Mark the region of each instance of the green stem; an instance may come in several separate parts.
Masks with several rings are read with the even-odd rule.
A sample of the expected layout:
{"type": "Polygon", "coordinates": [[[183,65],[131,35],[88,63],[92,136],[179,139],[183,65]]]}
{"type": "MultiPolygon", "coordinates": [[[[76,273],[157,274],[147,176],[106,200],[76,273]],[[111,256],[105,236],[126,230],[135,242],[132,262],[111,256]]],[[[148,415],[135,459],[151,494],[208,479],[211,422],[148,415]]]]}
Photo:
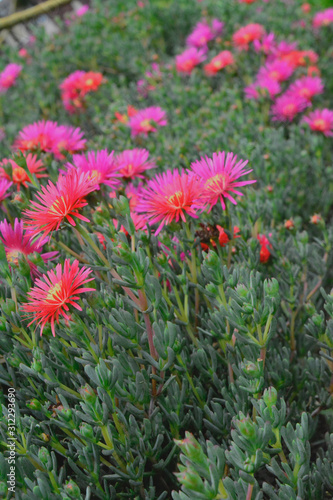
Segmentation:
{"type": "Polygon", "coordinates": [[[198,401],[201,408],[204,408],[205,404],[205,402],[201,399],[190,375],[185,364],[182,359],[180,354],[177,354],[177,359],[180,365],[184,368],[186,377],[192,389],[194,394],[198,401]]]}

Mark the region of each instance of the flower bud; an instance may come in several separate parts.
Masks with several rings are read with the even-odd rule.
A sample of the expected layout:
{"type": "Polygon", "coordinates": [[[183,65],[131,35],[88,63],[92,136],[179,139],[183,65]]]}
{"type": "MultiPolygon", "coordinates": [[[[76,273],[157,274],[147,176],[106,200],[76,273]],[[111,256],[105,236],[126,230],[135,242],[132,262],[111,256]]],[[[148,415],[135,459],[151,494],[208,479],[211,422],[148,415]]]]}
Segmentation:
{"type": "Polygon", "coordinates": [[[235,424],[240,433],[245,437],[250,439],[254,438],[256,434],[255,425],[251,419],[250,417],[245,417],[239,420],[235,420],[235,424]]]}
{"type": "Polygon", "coordinates": [[[69,494],[72,498],[77,498],[77,499],[81,498],[81,494],[80,489],[76,483],[72,480],[69,481],[69,482],[65,484],[64,488],[65,492],[69,494]]]}
{"type": "Polygon", "coordinates": [[[84,423],[83,422],[80,426],[80,434],[85,438],[89,440],[93,440],[94,438],[94,432],[93,428],[90,424],[84,423]]]}
{"type": "Polygon", "coordinates": [[[42,407],[41,403],[35,398],[26,404],[28,408],[33,409],[31,410],[39,411],[42,407]]]}
{"type": "Polygon", "coordinates": [[[95,402],[97,397],[95,392],[87,383],[85,386],[79,389],[79,391],[84,400],[90,403],[94,403],[95,402]]]}
{"type": "Polygon", "coordinates": [[[50,464],[51,464],[51,457],[49,451],[44,447],[40,448],[40,449],[38,453],[38,457],[42,464],[46,466],[50,464]]]}
{"type": "Polygon", "coordinates": [[[187,457],[193,461],[198,464],[204,464],[206,461],[206,457],[199,442],[195,438],[188,430],[185,434],[187,437],[183,440],[174,440],[176,444],[180,447],[182,451],[187,457]]]}
{"type": "Polygon", "coordinates": [[[278,298],[279,296],[279,285],[278,281],[274,278],[270,279],[272,280],[265,280],[264,283],[264,290],[266,295],[273,298],[278,298]]]}
{"type": "Polygon", "coordinates": [[[270,408],[273,406],[275,406],[277,401],[277,392],[275,388],[273,387],[269,387],[269,388],[265,390],[263,395],[263,399],[267,407],[270,408]]]}

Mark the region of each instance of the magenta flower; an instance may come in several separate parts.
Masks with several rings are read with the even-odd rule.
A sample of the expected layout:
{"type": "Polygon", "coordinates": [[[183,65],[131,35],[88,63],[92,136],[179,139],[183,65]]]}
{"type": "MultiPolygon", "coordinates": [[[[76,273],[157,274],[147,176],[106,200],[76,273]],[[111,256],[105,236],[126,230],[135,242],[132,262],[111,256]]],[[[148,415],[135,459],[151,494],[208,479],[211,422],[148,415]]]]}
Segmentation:
{"type": "Polygon", "coordinates": [[[236,188],[246,185],[255,183],[257,180],[238,181],[239,177],[250,173],[253,169],[245,170],[248,160],[245,161],[241,160],[237,162],[237,156],[232,153],[218,152],[213,154],[212,158],[206,157],[199,160],[191,164],[192,170],[202,182],[202,187],[201,198],[206,207],[209,206],[209,213],[213,207],[220,200],[223,210],[226,208],[225,202],[225,198],[235,205],[238,204],[234,198],[233,193],[242,197],[243,193],[239,192],[236,188]]]}
{"type": "Polygon", "coordinates": [[[258,71],[258,79],[265,79],[270,78],[268,79],[274,80],[280,83],[288,79],[294,72],[294,68],[285,61],[275,60],[274,62],[268,63],[258,71]]]}
{"type": "Polygon", "coordinates": [[[120,170],[120,175],[126,179],[130,179],[135,177],[144,178],[143,173],[149,169],[156,168],[156,165],[154,161],[148,159],[149,155],[149,150],[139,148],[135,148],[131,150],[126,150],[116,156],[115,161],[116,165],[120,170]]]}
{"type": "Polygon", "coordinates": [[[313,19],[313,23],[312,23],[314,28],[318,28],[323,26],[327,26],[332,23],[333,23],[333,8],[328,8],[323,11],[319,12],[315,15],[313,19]]]}
{"type": "Polygon", "coordinates": [[[160,232],[164,225],[169,225],[173,220],[177,223],[180,219],[186,222],[186,215],[197,219],[196,210],[203,207],[200,199],[200,195],[202,188],[201,182],[191,173],[179,173],[177,169],[172,172],[168,170],[167,172],[156,175],[156,177],[148,182],[147,188],[141,193],[138,205],[135,212],[143,213],[151,225],[160,222],[155,234],[156,235],[160,232]]]}
{"type": "Polygon", "coordinates": [[[133,116],[129,119],[128,125],[131,129],[131,135],[136,136],[141,134],[147,136],[149,133],[157,131],[157,126],[163,126],[167,125],[166,112],[159,107],[153,106],[139,111],[133,116]]]}
{"type": "Polygon", "coordinates": [[[10,196],[10,192],[8,192],[8,190],[11,186],[13,183],[9,181],[9,180],[5,178],[0,176],[0,204],[1,204],[3,200],[9,196],[10,196]]]}
{"type": "Polygon", "coordinates": [[[203,49],[198,49],[194,47],[190,47],[180,54],[176,56],[176,69],[179,73],[190,74],[194,68],[206,59],[205,50],[203,49]]]}
{"type": "Polygon", "coordinates": [[[303,118],[303,122],[307,123],[310,126],[311,130],[323,133],[326,136],[333,136],[333,111],[326,108],[321,110],[317,109],[312,112],[306,117],[303,118]]]}
{"type": "Polygon", "coordinates": [[[297,80],[288,88],[287,93],[291,95],[304,98],[311,103],[312,98],[316,95],[323,93],[324,87],[323,83],[320,77],[314,77],[306,76],[297,80]]]}
{"type": "Polygon", "coordinates": [[[271,109],[274,121],[287,121],[291,122],[295,117],[299,113],[303,111],[310,103],[305,98],[287,94],[285,94],[279,97],[274,104],[271,109]]]}
{"type": "Polygon", "coordinates": [[[16,80],[23,68],[23,66],[15,63],[11,63],[6,66],[4,70],[0,73],[0,94],[6,92],[8,88],[12,87],[15,84],[16,80]]]}
{"type": "Polygon", "coordinates": [[[261,52],[267,55],[272,53],[276,46],[275,38],[275,34],[274,33],[271,33],[264,35],[261,41],[257,39],[253,41],[253,46],[256,52],[261,52]]]}
{"type": "MultiPolygon", "coordinates": [[[[49,240],[46,238],[40,238],[34,241],[28,230],[24,230],[23,220],[19,221],[16,217],[13,228],[10,223],[5,220],[5,221],[0,222],[0,231],[2,235],[0,238],[4,246],[8,263],[11,264],[18,264],[18,259],[20,256],[24,256],[29,264],[32,276],[34,277],[38,276],[37,266],[28,257],[35,252],[41,253],[42,247],[49,240]]],[[[41,254],[42,259],[46,262],[53,259],[58,255],[58,251],[54,251],[41,254]]]]}
{"type": "Polygon", "coordinates": [[[275,80],[268,78],[262,77],[252,84],[244,89],[245,95],[247,99],[259,99],[261,96],[269,94],[271,98],[280,93],[281,89],[280,84],[275,80]]]}
{"type": "Polygon", "coordinates": [[[205,21],[197,23],[192,32],[187,38],[186,42],[187,46],[191,47],[200,48],[204,48],[207,46],[208,42],[212,40],[221,33],[224,25],[225,24],[216,19],[214,19],[211,26],[205,21]]]}
{"type": "Polygon", "coordinates": [[[76,169],[80,175],[80,173],[88,173],[92,183],[94,185],[94,189],[99,189],[102,184],[108,185],[112,189],[116,189],[120,186],[121,182],[120,183],[121,174],[119,171],[120,166],[117,166],[114,157],[114,150],[109,154],[106,149],[99,151],[91,151],[86,154],[88,155],[80,154],[73,154],[73,163],[67,163],[66,166],[67,170],[76,169]]]}

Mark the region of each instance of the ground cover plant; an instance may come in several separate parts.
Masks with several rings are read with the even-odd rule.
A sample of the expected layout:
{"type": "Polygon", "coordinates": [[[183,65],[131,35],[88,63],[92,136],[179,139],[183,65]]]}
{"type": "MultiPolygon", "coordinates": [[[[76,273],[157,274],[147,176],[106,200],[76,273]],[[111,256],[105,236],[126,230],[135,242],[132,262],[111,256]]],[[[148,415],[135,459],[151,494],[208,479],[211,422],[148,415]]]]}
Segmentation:
{"type": "Polygon", "coordinates": [[[38,29],[29,45],[18,50],[2,47],[0,74],[0,308],[0,385],[1,389],[0,498],[29,499],[212,499],[255,500],[330,499],[333,493],[332,438],[333,347],[332,232],[333,196],[332,138],[333,134],[333,9],[329,5],[289,1],[143,0],[95,0],[60,24],[63,34],[51,39],[38,29]]]}

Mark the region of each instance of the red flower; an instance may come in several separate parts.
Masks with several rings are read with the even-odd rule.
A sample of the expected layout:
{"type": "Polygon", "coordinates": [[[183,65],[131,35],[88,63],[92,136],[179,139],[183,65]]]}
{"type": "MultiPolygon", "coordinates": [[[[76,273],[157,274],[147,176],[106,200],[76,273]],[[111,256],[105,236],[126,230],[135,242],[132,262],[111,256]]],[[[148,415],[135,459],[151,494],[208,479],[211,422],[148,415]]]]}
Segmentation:
{"type": "MultiPolygon", "coordinates": [[[[260,262],[262,263],[266,263],[269,259],[271,254],[269,248],[272,248],[272,246],[268,239],[265,235],[258,235],[257,238],[259,241],[261,247],[260,250],[260,262]]],[[[268,235],[271,236],[271,233],[268,235]]]]}
{"type": "Polygon", "coordinates": [[[70,305],[81,311],[83,309],[76,303],[79,299],[78,294],[96,290],[93,288],[85,288],[81,286],[95,278],[88,278],[92,270],[84,267],[79,270],[79,261],[75,260],[71,266],[70,260],[66,258],[63,271],[60,263],[56,266],[55,270],[51,270],[35,281],[35,285],[28,293],[29,302],[23,305],[23,311],[27,313],[29,318],[33,318],[29,325],[35,322],[41,326],[41,336],[46,323],[50,323],[53,336],[55,336],[55,320],[59,325],[59,317],[63,316],[65,320],[69,321],[70,317],[67,313],[70,305]]]}

